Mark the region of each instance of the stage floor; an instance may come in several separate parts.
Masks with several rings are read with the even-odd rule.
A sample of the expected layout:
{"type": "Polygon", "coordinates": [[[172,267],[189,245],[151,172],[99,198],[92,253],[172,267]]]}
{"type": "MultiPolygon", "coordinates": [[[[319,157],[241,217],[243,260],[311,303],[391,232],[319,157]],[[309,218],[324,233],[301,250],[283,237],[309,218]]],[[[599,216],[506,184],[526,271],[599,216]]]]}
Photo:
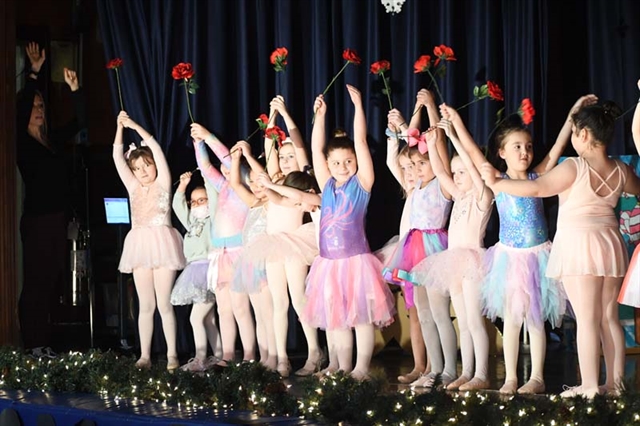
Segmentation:
{"type": "MultiPolygon", "coordinates": [[[[83,419],[93,420],[97,426],[118,425],[148,425],[153,424],[176,425],[254,425],[258,424],[273,425],[311,425],[319,423],[306,420],[285,417],[261,418],[248,412],[203,409],[191,410],[154,403],[104,399],[98,396],[79,394],[50,394],[34,392],[12,391],[0,391],[0,411],[10,407],[17,411],[22,419],[24,425],[38,425],[38,416],[49,413],[55,420],[55,425],[74,425],[83,419]]],[[[551,344],[548,349],[545,364],[545,379],[548,394],[561,393],[563,385],[575,385],[578,378],[577,356],[558,344],[551,344]]],[[[384,371],[391,385],[391,392],[409,388],[397,382],[397,375],[409,373],[414,365],[410,356],[395,346],[384,350],[373,358],[372,367],[377,373],[384,371]]],[[[490,380],[492,389],[498,389],[502,384],[504,377],[504,364],[501,356],[490,356],[490,380]]],[[[635,385],[637,390],[640,380],[639,355],[628,355],[627,359],[626,374],[627,382],[635,385]]],[[[530,370],[530,357],[525,348],[521,353],[518,371],[520,383],[524,383],[530,370]]],[[[285,381],[291,385],[290,391],[295,394],[300,388],[300,379],[293,377],[285,381]]],[[[291,358],[294,369],[301,367],[305,360],[303,354],[291,358]]],[[[462,370],[459,362],[458,371],[462,370]]]]}

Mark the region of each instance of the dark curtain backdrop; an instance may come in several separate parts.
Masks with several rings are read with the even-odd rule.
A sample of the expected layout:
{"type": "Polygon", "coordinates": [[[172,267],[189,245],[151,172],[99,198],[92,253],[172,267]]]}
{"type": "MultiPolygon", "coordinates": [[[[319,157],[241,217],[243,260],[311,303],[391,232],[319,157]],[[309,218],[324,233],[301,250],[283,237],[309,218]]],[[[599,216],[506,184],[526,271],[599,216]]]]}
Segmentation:
{"type": "MultiPolygon", "coordinates": [[[[377,178],[369,213],[369,232],[372,248],[377,248],[398,229],[400,204],[400,190],[384,167],[387,104],[378,78],[369,73],[369,64],[380,59],[390,60],[393,104],[409,117],[418,89],[429,86],[428,76],[413,74],[413,62],[422,54],[432,54],[434,45],[445,44],[453,48],[459,61],[448,63],[447,75],[439,82],[446,102],[458,107],[472,99],[472,87],[491,79],[504,88],[506,113],[514,113],[523,97],[531,97],[537,112],[532,127],[537,157],[542,157],[553,142],[571,105],[581,95],[594,92],[602,99],[613,99],[625,110],[636,103],[638,95],[635,83],[640,76],[640,2],[632,0],[467,0],[407,0],[400,14],[388,15],[379,0],[153,0],[98,0],[100,26],[107,60],[117,56],[124,59],[121,77],[125,108],[132,117],[149,129],[166,149],[174,175],[194,167],[195,161],[188,137],[188,118],[184,90],[169,75],[177,62],[192,62],[200,89],[191,99],[195,119],[230,145],[254,131],[256,116],[268,112],[269,99],[280,93],[305,136],[310,137],[313,100],[344,63],[340,54],[345,47],[357,50],[363,59],[361,67],[350,66],[327,95],[329,127],[342,126],[351,129],[353,112],[343,84],[350,83],[361,89],[365,100],[371,148],[376,162],[377,178]],[[285,73],[276,73],[268,61],[273,48],[282,46],[289,48],[289,63],[285,73]]],[[[486,99],[465,109],[462,114],[478,143],[484,145],[501,104],[486,99]]],[[[632,113],[620,120],[620,126],[611,154],[634,153],[629,129],[632,113]]],[[[111,73],[113,110],[118,108],[115,73],[111,73]]],[[[262,142],[255,136],[251,144],[258,150],[262,142]]]]}

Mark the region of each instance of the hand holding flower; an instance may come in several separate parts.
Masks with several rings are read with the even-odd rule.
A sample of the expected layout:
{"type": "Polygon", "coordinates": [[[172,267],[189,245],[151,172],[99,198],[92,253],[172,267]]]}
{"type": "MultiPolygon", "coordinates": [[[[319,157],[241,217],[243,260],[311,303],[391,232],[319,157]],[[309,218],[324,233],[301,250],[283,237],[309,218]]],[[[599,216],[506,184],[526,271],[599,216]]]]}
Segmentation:
{"type": "Polygon", "coordinates": [[[190,133],[195,142],[205,140],[211,133],[206,128],[201,125],[197,123],[192,123],[191,125],[191,129],[190,133]]]}
{"type": "Polygon", "coordinates": [[[260,173],[259,173],[256,180],[258,184],[266,188],[269,188],[274,185],[269,176],[266,172],[262,172],[260,173]]]}
{"type": "Polygon", "coordinates": [[[186,189],[191,180],[192,174],[192,172],[186,172],[182,174],[181,173],[179,180],[179,187],[178,185],[177,191],[181,192],[185,192],[186,189]]]}
{"type": "Polygon", "coordinates": [[[495,185],[498,180],[497,176],[497,171],[490,163],[486,162],[481,165],[480,169],[480,173],[483,180],[487,186],[491,188],[495,185]]]}
{"type": "Polygon", "coordinates": [[[323,95],[321,93],[316,99],[314,103],[314,110],[316,111],[316,115],[321,116],[325,116],[327,109],[326,103],[325,103],[323,95]]]}
{"type": "Polygon", "coordinates": [[[401,126],[407,124],[399,110],[395,109],[390,110],[388,114],[388,127],[391,131],[396,132],[401,130],[401,126]]]}

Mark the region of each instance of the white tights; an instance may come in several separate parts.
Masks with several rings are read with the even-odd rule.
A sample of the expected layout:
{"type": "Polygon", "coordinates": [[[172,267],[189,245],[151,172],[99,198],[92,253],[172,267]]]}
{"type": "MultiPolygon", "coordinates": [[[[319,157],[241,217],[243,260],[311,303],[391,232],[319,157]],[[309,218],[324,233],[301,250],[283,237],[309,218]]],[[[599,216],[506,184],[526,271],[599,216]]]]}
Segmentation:
{"type": "MultiPolygon", "coordinates": [[[[305,282],[309,266],[298,262],[286,261],[284,263],[268,262],[266,266],[267,279],[273,302],[273,320],[278,363],[287,362],[288,358],[286,343],[288,327],[289,293],[295,311],[300,317],[304,308],[305,300],[305,282]]],[[[317,333],[317,329],[301,321],[302,326],[307,342],[309,360],[317,360],[320,355],[317,333]]]]}
{"type": "Polygon", "coordinates": [[[426,289],[421,286],[414,286],[414,300],[422,334],[426,347],[431,371],[437,373],[442,373],[444,369],[444,365],[439,333],[433,317],[430,304],[428,298],[426,289]]]}
{"type": "Polygon", "coordinates": [[[231,292],[228,283],[219,284],[215,291],[216,296],[218,313],[220,324],[220,332],[222,341],[223,357],[224,360],[235,360],[235,345],[237,333],[236,326],[237,322],[243,347],[243,359],[248,361],[253,359],[255,355],[255,329],[250,309],[249,298],[247,294],[241,293],[231,292]]]}
{"type": "Polygon", "coordinates": [[[173,307],[170,302],[170,297],[175,278],[176,272],[165,268],[149,269],[138,268],[133,270],[134,281],[139,301],[139,308],[138,325],[141,349],[141,358],[151,359],[151,346],[154,324],[154,313],[157,306],[160,315],[167,347],[167,358],[177,358],[176,341],[176,320],[173,307]]]}
{"type": "Polygon", "coordinates": [[[605,388],[609,391],[621,386],[624,373],[625,345],[623,332],[619,319],[617,297],[623,278],[586,276],[563,277],[563,285],[576,315],[577,329],[577,346],[581,380],[581,394],[591,397],[598,392],[598,385],[600,361],[600,351],[596,349],[602,344],[603,353],[605,358],[606,376],[605,388]]]}
{"type": "Polygon", "coordinates": [[[190,317],[190,322],[192,327],[196,352],[195,357],[201,361],[205,360],[207,352],[207,344],[210,344],[214,355],[218,358],[222,358],[222,346],[219,332],[215,322],[215,317],[213,309],[214,302],[207,302],[203,303],[195,303],[193,305],[190,317]]]}
{"type": "Polygon", "coordinates": [[[473,282],[465,279],[462,283],[462,291],[458,294],[452,296],[452,301],[458,322],[460,334],[460,346],[462,361],[462,375],[468,378],[469,380],[475,377],[483,381],[488,380],[488,368],[489,342],[481,306],[480,286],[478,282],[473,282]],[[474,372],[474,354],[475,356],[475,375],[474,372]]]}
{"type": "MultiPolygon", "coordinates": [[[[436,290],[428,289],[426,293],[428,298],[427,302],[430,308],[432,317],[436,327],[444,357],[444,366],[436,365],[431,357],[432,371],[446,375],[451,379],[455,379],[457,375],[456,367],[457,357],[457,340],[450,313],[450,299],[449,295],[436,290]]],[[[427,349],[429,352],[429,345],[427,342],[427,349]]],[[[428,356],[432,357],[430,351],[428,356]]],[[[421,308],[423,303],[421,299],[421,308]]]]}

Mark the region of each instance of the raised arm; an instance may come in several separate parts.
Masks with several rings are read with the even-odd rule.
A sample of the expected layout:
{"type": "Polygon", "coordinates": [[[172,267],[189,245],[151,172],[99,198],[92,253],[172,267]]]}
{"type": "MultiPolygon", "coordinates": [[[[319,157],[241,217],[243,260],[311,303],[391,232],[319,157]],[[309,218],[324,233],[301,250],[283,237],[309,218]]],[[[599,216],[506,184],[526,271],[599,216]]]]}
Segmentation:
{"type": "Polygon", "coordinates": [[[185,228],[189,229],[190,225],[189,218],[189,210],[187,204],[185,191],[191,179],[192,173],[190,172],[186,172],[181,175],[178,187],[174,195],[172,203],[172,207],[177,217],[182,224],[185,228]]]}
{"type": "Polygon", "coordinates": [[[268,178],[265,178],[265,174],[261,174],[258,179],[261,184],[267,189],[272,191],[289,200],[295,205],[302,203],[319,206],[321,203],[321,196],[313,192],[308,192],[300,190],[299,189],[271,182],[268,178]]]}
{"type": "Polygon", "coordinates": [[[480,167],[481,174],[488,187],[495,193],[504,192],[513,195],[523,197],[533,197],[544,198],[557,195],[570,187],[575,180],[577,173],[577,169],[575,161],[567,160],[547,173],[534,180],[516,179],[505,179],[496,177],[495,170],[491,164],[485,163],[480,167]]]}
{"type": "Polygon", "coordinates": [[[132,193],[138,184],[137,180],[128,165],[124,155],[123,138],[124,125],[123,122],[128,117],[123,110],[118,116],[117,121],[117,128],[113,146],[113,157],[115,166],[119,176],[125,187],[130,194],[132,193]]]}
{"type": "Polygon", "coordinates": [[[403,117],[397,109],[392,109],[388,114],[388,129],[394,135],[387,138],[387,149],[386,164],[394,177],[402,186],[403,184],[402,172],[398,163],[399,141],[395,134],[396,131],[400,131],[400,126],[404,121],[403,117]]]}
{"type": "Polygon", "coordinates": [[[312,131],[312,138],[311,142],[313,169],[320,189],[323,190],[327,182],[331,176],[325,155],[323,151],[326,143],[326,136],[325,123],[327,106],[323,99],[323,95],[319,95],[316,99],[313,108],[316,113],[312,131]]]}
{"type": "Polygon", "coordinates": [[[456,199],[460,199],[463,194],[457,187],[451,175],[451,173],[446,170],[444,166],[440,155],[431,155],[431,153],[436,153],[438,149],[437,144],[438,137],[435,131],[431,131],[426,134],[428,150],[430,154],[429,156],[432,169],[437,178],[443,192],[443,194],[449,200],[452,196],[456,199]]]}
{"type": "Polygon", "coordinates": [[[471,136],[457,111],[453,108],[443,103],[439,108],[443,118],[449,120],[453,126],[455,131],[462,146],[471,159],[476,168],[479,170],[482,165],[487,161],[484,155],[471,136]]]}
{"type": "Polygon", "coordinates": [[[594,94],[589,94],[579,98],[571,109],[558,135],[554,144],[547,155],[543,159],[534,169],[537,174],[541,175],[546,173],[556,166],[559,159],[570,141],[572,128],[572,123],[571,116],[578,111],[582,107],[595,104],[599,100],[594,94]]]}
{"type": "Polygon", "coordinates": [[[229,149],[214,135],[208,130],[198,123],[193,123],[191,126],[191,135],[194,140],[203,140],[210,148],[214,154],[225,167],[230,168],[231,164],[231,160],[229,156],[229,149]]]}
{"type": "MultiPolygon", "coordinates": [[[[275,146],[274,141],[269,137],[264,136],[264,152],[266,164],[266,168],[269,174],[272,178],[277,175],[280,175],[281,173],[278,160],[278,153],[275,146]]],[[[271,128],[275,126],[276,120],[278,114],[272,105],[270,108],[269,120],[267,124],[267,129],[271,128]]]]}
{"type": "Polygon", "coordinates": [[[136,131],[143,141],[145,145],[149,147],[152,152],[156,165],[158,182],[162,185],[165,190],[170,191],[172,182],[170,170],[163,151],[161,147],[151,134],[136,122],[134,121],[123,111],[126,118],[123,121],[124,126],[133,130],[136,131]]]}
{"type": "MultiPolygon", "coordinates": [[[[639,97],[637,106],[636,106],[632,122],[632,130],[633,140],[637,151],[640,155],[640,99],[639,97]]],[[[640,79],[637,83],[638,85],[638,89],[640,89],[640,79]]]]}
{"type": "Polygon", "coordinates": [[[86,127],[87,123],[86,114],[86,105],[84,93],[79,84],[76,72],[67,68],[63,68],[64,78],[71,91],[71,95],[75,112],[74,118],[63,126],[59,128],[55,129],[55,136],[50,140],[64,142],[72,138],[81,130],[86,127]]]}
{"type": "Polygon", "coordinates": [[[231,149],[231,164],[229,182],[232,188],[243,202],[249,207],[253,207],[258,202],[258,198],[242,183],[241,174],[241,159],[243,155],[248,155],[243,152],[248,144],[242,140],[231,149]],[[241,144],[242,141],[245,144],[241,144]]]}
{"type": "Polygon", "coordinates": [[[287,109],[283,97],[278,94],[271,102],[271,107],[281,115],[284,120],[295,150],[296,158],[301,171],[306,166],[310,164],[302,135],[296,124],[287,109]]]}
{"type": "Polygon", "coordinates": [[[354,145],[358,166],[357,176],[361,186],[368,192],[370,192],[374,182],[375,178],[373,162],[366,138],[366,120],[360,92],[355,86],[347,85],[347,89],[355,108],[354,123],[354,145]]]}
{"type": "MultiPolygon", "coordinates": [[[[424,104],[428,114],[430,128],[436,127],[440,120],[440,115],[432,93],[426,89],[422,89],[418,94],[419,101],[424,104]]],[[[437,151],[440,156],[441,161],[447,173],[451,174],[450,164],[445,136],[443,130],[437,128],[435,131],[437,135],[436,143],[437,151]]]]}
{"type": "Polygon", "coordinates": [[[424,99],[421,94],[424,89],[421,89],[416,96],[416,101],[409,125],[409,128],[415,128],[420,129],[421,125],[421,115],[420,111],[424,105],[424,99]]]}
{"type": "Polygon", "coordinates": [[[194,140],[194,147],[197,165],[202,175],[209,184],[214,187],[216,191],[220,192],[225,182],[224,176],[211,164],[205,143],[201,140],[194,140]]]}

